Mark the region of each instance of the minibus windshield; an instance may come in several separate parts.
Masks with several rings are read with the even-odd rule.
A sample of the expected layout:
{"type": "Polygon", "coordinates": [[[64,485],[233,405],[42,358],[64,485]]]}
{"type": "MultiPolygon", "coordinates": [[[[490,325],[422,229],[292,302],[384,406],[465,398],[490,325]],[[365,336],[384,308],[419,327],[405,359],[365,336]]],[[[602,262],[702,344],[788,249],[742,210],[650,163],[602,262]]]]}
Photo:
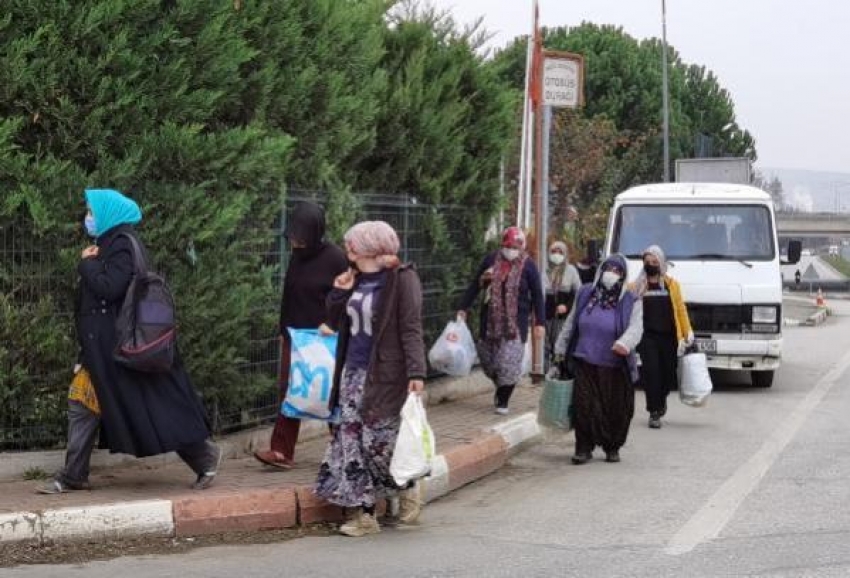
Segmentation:
{"type": "Polygon", "coordinates": [[[623,205],[618,209],[613,233],[612,252],[624,253],[628,258],[639,259],[646,248],[652,245],[659,245],[669,259],[688,260],[771,261],[775,256],[775,247],[770,213],[767,207],[760,205],[623,205]]]}

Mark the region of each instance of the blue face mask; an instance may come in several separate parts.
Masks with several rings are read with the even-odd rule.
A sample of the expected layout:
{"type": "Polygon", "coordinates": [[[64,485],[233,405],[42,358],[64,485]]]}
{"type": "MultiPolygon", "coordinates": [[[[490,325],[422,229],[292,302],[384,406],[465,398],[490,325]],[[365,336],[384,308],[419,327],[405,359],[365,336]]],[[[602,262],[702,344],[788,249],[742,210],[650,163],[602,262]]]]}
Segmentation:
{"type": "Polygon", "coordinates": [[[97,237],[97,232],[95,220],[93,216],[88,215],[85,217],[84,224],[85,228],[88,235],[93,238],[97,237]]]}

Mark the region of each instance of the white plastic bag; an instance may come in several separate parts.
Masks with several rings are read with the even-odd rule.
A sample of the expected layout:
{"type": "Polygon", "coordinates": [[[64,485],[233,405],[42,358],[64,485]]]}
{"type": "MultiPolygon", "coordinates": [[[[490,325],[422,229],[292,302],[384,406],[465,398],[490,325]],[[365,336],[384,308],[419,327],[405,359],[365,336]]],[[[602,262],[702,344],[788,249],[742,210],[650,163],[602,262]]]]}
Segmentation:
{"type": "Polygon", "coordinates": [[[531,374],[533,367],[533,357],[532,342],[530,338],[524,345],[523,355],[521,365],[521,376],[525,377],[531,374]]]}
{"type": "Polygon", "coordinates": [[[473,337],[466,323],[461,320],[449,322],[429,353],[428,357],[432,368],[451,376],[462,377],[469,375],[476,359],[476,349],[473,337]]]}
{"type": "Polygon", "coordinates": [[[399,487],[405,487],[410,481],[419,479],[428,475],[431,470],[431,462],[435,454],[435,441],[433,431],[428,423],[424,406],[421,396],[415,393],[410,393],[402,409],[401,416],[401,424],[390,465],[390,473],[399,487]]]}
{"type": "Polygon", "coordinates": [[[296,329],[288,328],[291,339],[291,359],[287,392],[281,407],[281,413],[287,417],[305,419],[333,420],[330,404],[330,399],[336,359],[337,335],[323,336],[318,330],[296,329]]]}
{"type": "Polygon", "coordinates": [[[689,353],[680,358],[679,373],[679,395],[681,403],[694,407],[702,407],[707,400],[712,390],[712,384],[707,365],[706,355],[702,353],[689,353]]]}

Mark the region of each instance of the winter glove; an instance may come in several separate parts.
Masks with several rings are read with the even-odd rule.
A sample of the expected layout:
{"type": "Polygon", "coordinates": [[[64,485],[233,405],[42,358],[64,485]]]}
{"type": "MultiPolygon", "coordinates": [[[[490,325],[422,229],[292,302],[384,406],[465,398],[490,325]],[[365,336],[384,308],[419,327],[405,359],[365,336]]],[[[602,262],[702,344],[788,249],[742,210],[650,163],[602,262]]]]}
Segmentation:
{"type": "Polygon", "coordinates": [[[677,351],[677,355],[679,358],[683,357],[686,351],[689,346],[689,343],[685,340],[679,340],[678,342],[677,351]]]}

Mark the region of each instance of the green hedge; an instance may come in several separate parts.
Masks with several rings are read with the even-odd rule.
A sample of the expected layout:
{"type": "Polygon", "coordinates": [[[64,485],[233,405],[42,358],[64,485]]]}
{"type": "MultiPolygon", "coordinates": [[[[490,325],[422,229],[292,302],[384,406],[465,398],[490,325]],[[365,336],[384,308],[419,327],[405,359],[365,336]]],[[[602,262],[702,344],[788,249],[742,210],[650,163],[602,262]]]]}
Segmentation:
{"type": "Polygon", "coordinates": [[[392,16],[383,0],[304,0],[232,3],[215,0],[5,0],[0,24],[0,213],[0,449],[50,445],[62,439],[65,388],[77,353],[71,319],[76,260],[87,241],[81,232],[84,187],[115,187],[134,197],[144,209],[143,236],[179,298],[181,346],[194,379],[214,413],[252,408],[257,397],[272,391],[273,373],[265,369],[249,376],[251,361],[270,358],[279,296],[277,231],[287,183],[328,190],[333,231],[337,234],[350,224],[359,189],[411,194],[425,202],[468,206],[460,226],[466,237],[451,241],[446,216],[434,209],[422,236],[437,252],[462,254],[459,264],[438,281],[447,290],[459,285],[481,252],[485,227],[498,207],[498,166],[512,130],[513,91],[498,88],[490,64],[475,54],[476,44],[450,21],[430,14],[392,16]]]}

